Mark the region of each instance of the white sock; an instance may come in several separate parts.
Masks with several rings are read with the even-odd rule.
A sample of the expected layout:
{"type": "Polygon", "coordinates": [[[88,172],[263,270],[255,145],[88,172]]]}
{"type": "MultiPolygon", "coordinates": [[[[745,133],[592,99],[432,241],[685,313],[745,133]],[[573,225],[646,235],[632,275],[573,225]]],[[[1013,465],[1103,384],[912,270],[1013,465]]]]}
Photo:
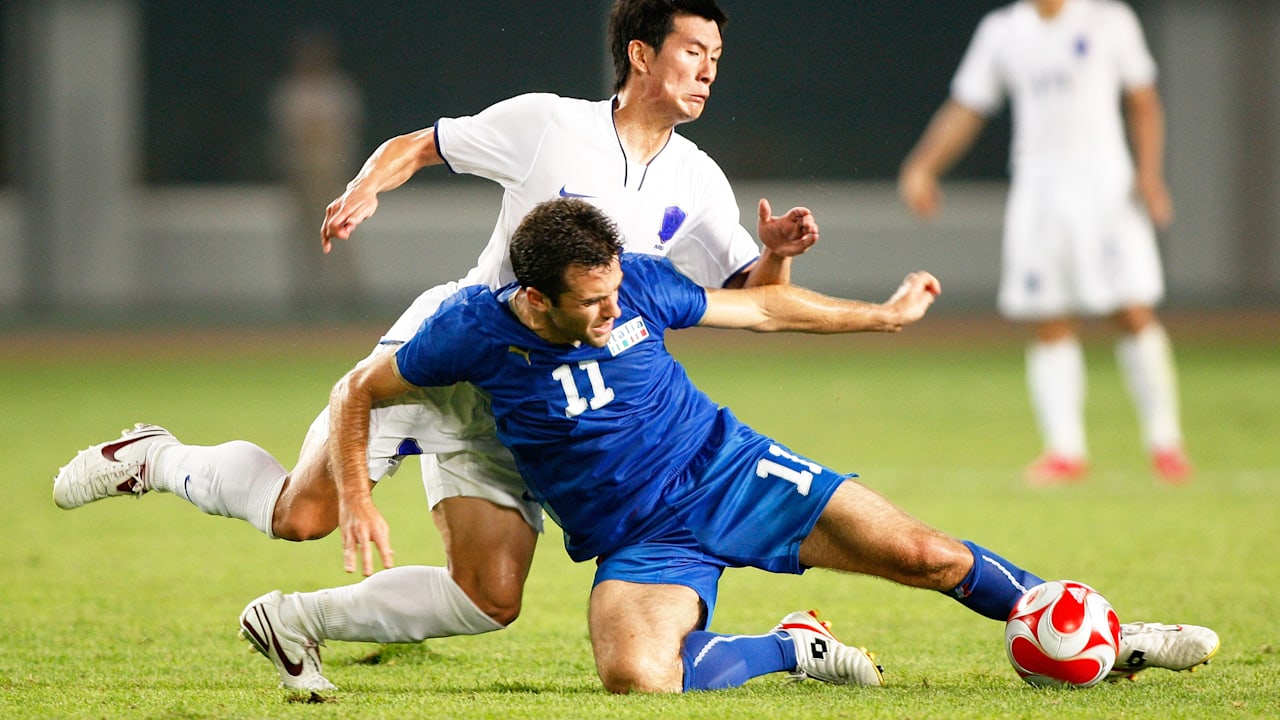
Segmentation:
{"type": "Polygon", "coordinates": [[[170,492],[187,500],[205,513],[244,520],[273,539],[271,528],[274,510],[288,471],[262,448],[245,441],[233,441],[212,447],[177,444],[158,445],[147,453],[147,483],[151,489],[170,492]]]}
{"type": "Polygon", "coordinates": [[[1163,327],[1153,322],[1137,334],[1128,335],[1117,341],[1115,348],[1118,363],[1137,412],[1143,440],[1148,450],[1165,449],[1180,446],[1182,440],[1180,424],[1175,364],[1170,342],[1163,327]]]}
{"type": "Polygon", "coordinates": [[[430,638],[480,634],[504,628],[475,605],[450,576],[446,568],[423,566],[400,566],[381,571],[354,585],[286,595],[286,605],[296,614],[294,618],[281,618],[287,622],[294,621],[314,640],[414,643],[430,638]]]}
{"type": "Polygon", "coordinates": [[[1078,340],[1073,337],[1051,343],[1035,342],[1027,350],[1027,380],[1031,400],[1046,451],[1070,458],[1083,459],[1087,453],[1084,426],[1084,402],[1086,382],[1083,352],[1078,340]]]}

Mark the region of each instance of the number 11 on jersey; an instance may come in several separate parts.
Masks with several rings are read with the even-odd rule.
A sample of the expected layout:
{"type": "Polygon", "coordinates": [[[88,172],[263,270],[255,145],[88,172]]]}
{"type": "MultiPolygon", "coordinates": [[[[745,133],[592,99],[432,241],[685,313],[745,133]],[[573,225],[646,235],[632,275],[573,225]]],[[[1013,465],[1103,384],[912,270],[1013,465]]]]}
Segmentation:
{"type": "Polygon", "coordinates": [[[578,367],[586,373],[591,386],[592,397],[588,401],[579,394],[572,368],[567,364],[560,365],[552,373],[552,377],[560,382],[566,397],[565,417],[575,417],[589,409],[596,410],[606,405],[615,398],[613,390],[606,385],[597,360],[578,362],[578,367]]]}
{"type": "Polygon", "coordinates": [[[771,459],[763,458],[758,461],[756,469],[757,476],[761,478],[776,477],[795,485],[797,492],[803,496],[808,496],[814,475],[821,472],[821,467],[792,454],[787,452],[777,445],[771,445],[769,449],[770,455],[788,460],[805,468],[800,469],[782,464],[771,459]]]}

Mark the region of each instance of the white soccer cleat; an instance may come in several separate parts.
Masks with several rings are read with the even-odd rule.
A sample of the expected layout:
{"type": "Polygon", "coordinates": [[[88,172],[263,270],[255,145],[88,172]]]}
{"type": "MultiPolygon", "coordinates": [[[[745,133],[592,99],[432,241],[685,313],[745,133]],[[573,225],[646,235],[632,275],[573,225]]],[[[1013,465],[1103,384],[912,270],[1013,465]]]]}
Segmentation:
{"type": "Polygon", "coordinates": [[[807,677],[829,683],[846,685],[879,686],[883,684],[882,669],[876,664],[874,656],[865,649],[846,645],[838,640],[830,631],[828,623],[818,619],[816,611],[790,613],[774,628],[774,632],[783,632],[789,635],[795,644],[798,668],[791,675],[799,681],[807,677]]]}
{"type": "Polygon", "coordinates": [[[248,641],[256,650],[274,663],[281,677],[281,686],[293,690],[301,690],[314,692],[336,690],[335,686],[322,675],[323,668],[319,650],[319,643],[306,637],[300,631],[281,621],[279,609],[284,596],[278,591],[272,591],[252,601],[240,614],[240,636],[248,641]]]}
{"type": "Polygon", "coordinates": [[[1209,628],[1191,625],[1171,625],[1138,622],[1122,624],[1118,656],[1114,667],[1107,677],[1110,682],[1127,678],[1131,679],[1138,673],[1149,668],[1162,668],[1174,671],[1193,670],[1199,666],[1208,663],[1221,646],[1218,635],[1209,628]]]}
{"type": "Polygon", "coordinates": [[[160,426],[138,423],[134,428],[124,430],[120,438],[92,446],[78,453],[67,465],[60,469],[54,480],[54,501],[62,509],[72,509],[91,502],[113,496],[129,495],[140,496],[151,489],[145,480],[146,458],[149,449],[158,443],[177,443],[176,437],[160,426]]]}

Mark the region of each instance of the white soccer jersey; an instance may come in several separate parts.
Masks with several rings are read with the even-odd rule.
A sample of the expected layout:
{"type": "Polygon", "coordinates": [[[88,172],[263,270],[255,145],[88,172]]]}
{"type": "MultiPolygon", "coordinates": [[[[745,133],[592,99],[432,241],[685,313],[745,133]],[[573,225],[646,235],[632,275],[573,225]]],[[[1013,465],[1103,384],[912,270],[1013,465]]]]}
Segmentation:
{"type": "Polygon", "coordinates": [[[1022,174],[1061,173],[1076,167],[1094,182],[1120,181],[1132,177],[1132,165],[1126,140],[1120,100],[1124,91],[1154,85],[1157,70],[1132,9],[1118,0],[1067,0],[1060,12],[1050,20],[1042,18],[1030,0],[1022,0],[991,12],[982,20],[951,84],[952,97],[960,104],[988,116],[999,110],[1006,96],[1010,99],[1013,119],[1013,139],[1010,160],[1015,183],[1022,174]]]}
{"type": "MultiPolygon", "coordinates": [[[[484,177],[503,185],[504,194],[495,228],[476,265],[459,284],[496,287],[514,280],[508,255],[508,241],[523,218],[538,203],[557,197],[582,197],[597,205],[618,223],[627,251],[669,257],[679,270],[702,286],[719,287],[759,257],[759,249],[751,235],[739,224],[739,211],[733,191],[719,166],[689,140],[673,132],[668,143],[647,166],[627,161],[613,123],[612,100],[587,101],[546,94],[526,94],[502,101],[471,117],[441,118],[435,125],[437,150],[452,171],[484,177]]],[[[407,341],[439,302],[438,294],[424,293],[390,330],[383,340],[407,341]]]]}

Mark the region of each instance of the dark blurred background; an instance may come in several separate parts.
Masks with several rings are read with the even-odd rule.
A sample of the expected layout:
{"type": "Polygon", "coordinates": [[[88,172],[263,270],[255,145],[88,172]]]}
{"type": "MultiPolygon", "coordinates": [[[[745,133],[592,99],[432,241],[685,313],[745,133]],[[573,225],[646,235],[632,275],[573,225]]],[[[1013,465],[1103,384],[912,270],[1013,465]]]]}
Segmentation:
{"type": "MultiPolygon", "coordinates": [[[[177,308],[208,316],[288,318],[289,253],[278,248],[289,229],[269,102],[300,32],[322,31],[334,40],[337,65],[359,91],[364,110],[348,165],[352,172],[382,140],[523,92],[542,91],[594,99],[610,95],[611,68],[603,42],[607,0],[544,3],[513,0],[352,2],[348,1],[0,0],[4,143],[0,143],[0,281],[0,319],[17,325],[54,316],[99,320],[117,307],[157,318],[177,308]]],[[[993,304],[1009,127],[1007,112],[996,119],[949,179],[949,213],[932,226],[916,222],[897,203],[892,184],[898,165],[944,97],[951,77],[981,15],[1003,3],[990,0],[722,1],[731,18],[720,73],[704,118],[680,129],[723,166],[748,213],[760,194],[821,209],[826,252],[801,279],[832,292],[919,261],[953,280],[956,303],[986,310],[993,304]]],[[[1274,306],[1280,298],[1280,194],[1276,189],[1280,128],[1280,3],[1263,0],[1134,0],[1157,61],[1170,120],[1169,168],[1180,219],[1164,240],[1173,304],[1274,306]]],[[[385,210],[366,226],[358,253],[364,289],[356,316],[384,317],[429,284],[461,275],[484,242],[496,211],[494,194],[434,171],[384,200],[385,210]],[[437,199],[456,215],[441,224],[437,199]]]]}

